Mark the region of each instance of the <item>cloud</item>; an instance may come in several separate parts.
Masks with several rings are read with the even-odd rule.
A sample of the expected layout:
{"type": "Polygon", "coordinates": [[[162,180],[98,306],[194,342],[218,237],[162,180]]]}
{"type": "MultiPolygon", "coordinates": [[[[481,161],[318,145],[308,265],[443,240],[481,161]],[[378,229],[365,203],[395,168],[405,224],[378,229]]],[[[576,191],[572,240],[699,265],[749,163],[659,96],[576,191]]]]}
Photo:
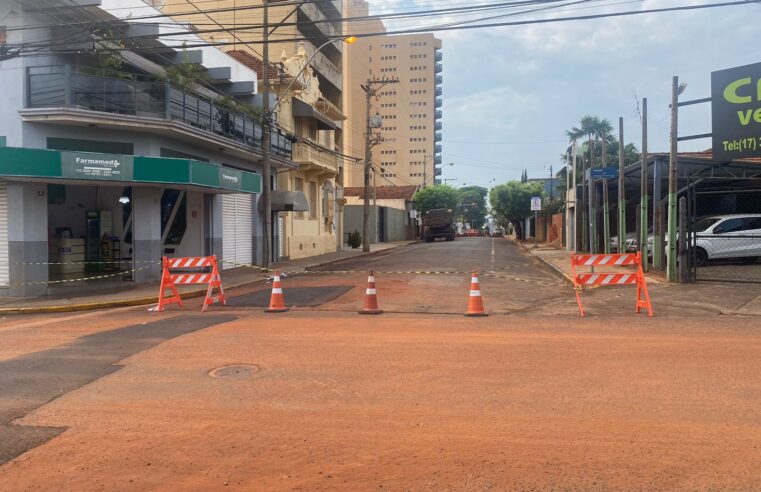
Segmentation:
{"type": "MultiPolygon", "coordinates": [[[[710,71],[761,61],[757,31],[761,21],[761,5],[751,4],[742,6],[559,23],[435,33],[443,42],[444,91],[443,140],[444,162],[455,161],[458,165],[445,168],[445,176],[484,185],[493,177],[500,180],[518,178],[524,166],[531,176],[546,176],[549,165],[559,165],[559,155],[565,150],[565,130],[576,124],[585,113],[597,114],[616,124],[619,115],[625,118],[626,140],[639,146],[641,133],[635,96],[649,99],[649,147],[654,152],[668,149],[669,110],[671,77],[677,75],[689,84],[684,98],[700,98],[710,96],[710,71]],[[508,141],[510,145],[485,144],[508,141]]],[[[605,6],[593,1],[593,8],[569,7],[542,16],[568,16],[615,10],[647,9],[668,6],[705,4],[708,0],[647,0],[643,2],[613,2],[605,6]]],[[[710,107],[706,105],[685,107],[680,114],[680,133],[684,135],[710,132],[710,107]]],[[[680,143],[680,150],[696,150],[710,147],[709,139],[680,143]]],[[[441,8],[441,2],[416,2],[414,7],[441,8]]],[[[398,11],[402,8],[397,0],[384,2],[388,11],[398,11]]],[[[539,18],[538,13],[504,20],[539,18]]]]}

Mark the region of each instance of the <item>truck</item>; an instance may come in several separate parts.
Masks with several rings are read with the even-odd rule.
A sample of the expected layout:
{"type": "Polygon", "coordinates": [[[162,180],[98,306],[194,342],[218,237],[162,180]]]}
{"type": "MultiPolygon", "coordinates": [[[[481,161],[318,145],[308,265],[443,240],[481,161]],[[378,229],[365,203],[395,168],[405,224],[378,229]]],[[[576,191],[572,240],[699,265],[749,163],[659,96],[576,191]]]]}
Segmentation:
{"type": "Polygon", "coordinates": [[[453,241],[456,236],[454,215],[452,209],[434,209],[426,212],[422,218],[422,237],[427,242],[432,242],[439,238],[444,238],[448,241],[453,241]]]}

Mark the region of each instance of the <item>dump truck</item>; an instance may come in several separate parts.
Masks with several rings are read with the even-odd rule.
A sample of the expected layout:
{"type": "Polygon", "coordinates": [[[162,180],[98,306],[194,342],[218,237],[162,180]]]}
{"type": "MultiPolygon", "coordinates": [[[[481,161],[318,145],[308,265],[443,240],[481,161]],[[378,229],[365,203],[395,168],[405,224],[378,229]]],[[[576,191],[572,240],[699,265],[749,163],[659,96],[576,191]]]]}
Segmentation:
{"type": "Polygon", "coordinates": [[[435,209],[426,212],[422,218],[422,237],[427,242],[432,242],[439,238],[444,238],[448,241],[454,241],[456,232],[455,227],[454,215],[452,209],[435,209]]]}

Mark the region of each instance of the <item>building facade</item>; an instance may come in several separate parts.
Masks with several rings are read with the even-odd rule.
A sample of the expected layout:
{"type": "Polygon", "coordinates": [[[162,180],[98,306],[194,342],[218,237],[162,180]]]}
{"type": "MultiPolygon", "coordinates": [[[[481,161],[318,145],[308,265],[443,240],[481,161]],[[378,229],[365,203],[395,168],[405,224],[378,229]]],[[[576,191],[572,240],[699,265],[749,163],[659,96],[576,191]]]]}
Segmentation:
{"type": "MultiPolygon", "coordinates": [[[[336,151],[335,137],[339,124],[346,119],[339,109],[322,95],[319,80],[307,64],[309,56],[301,44],[295,53],[288,54],[284,49],[277,62],[271,63],[271,85],[278,95],[276,116],[279,126],[295,136],[293,147],[293,159],[298,168],[277,174],[277,189],[273,194],[273,211],[277,214],[274,222],[279,234],[279,242],[276,246],[280,259],[295,259],[333,252],[340,247],[342,207],[335,196],[341,188],[339,180],[343,159],[341,153],[336,151]]],[[[231,55],[252,68],[260,75],[262,63],[247,51],[231,51],[231,55]]]]}
{"type": "MultiPolygon", "coordinates": [[[[114,8],[103,7],[100,0],[79,0],[76,6],[16,3],[5,21],[8,47],[44,41],[55,47],[37,56],[15,56],[0,62],[0,137],[0,295],[23,296],[49,294],[65,288],[77,289],[129,286],[128,282],[151,282],[161,277],[161,256],[174,257],[216,255],[226,268],[260,262],[264,219],[259,208],[262,125],[253,103],[257,87],[257,73],[213,47],[185,49],[183,44],[202,46],[203,40],[191,35],[170,39],[157,36],[163,29],[171,29],[172,21],[140,0],[123,0],[114,8]],[[27,26],[77,25],[93,25],[91,30],[27,26]],[[159,21],[141,25],[129,20],[148,16],[159,21]]],[[[278,129],[272,136],[274,173],[296,168],[292,160],[292,136],[278,129]]]]}
{"type": "MultiPolygon", "coordinates": [[[[305,211],[292,210],[292,204],[287,205],[291,210],[274,209],[273,229],[282,234],[273,246],[275,260],[311,256],[335,251],[341,247],[342,227],[340,198],[344,184],[343,136],[344,132],[342,59],[345,46],[338,37],[342,32],[342,1],[318,0],[295,5],[278,5],[277,0],[268,3],[268,23],[273,33],[269,47],[270,74],[272,85],[271,108],[277,103],[276,113],[279,126],[298,136],[293,151],[299,168],[297,173],[278,174],[272,183],[282,191],[303,193],[310,209],[305,211]],[[288,94],[282,93],[289,84],[279,82],[290,78],[299,79],[288,94]],[[296,41],[277,41],[277,39],[300,39],[296,41]]],[[[210,11],[187,15],[195,9],[192,1],[166,2],[162,9],[164,13],[177,16],[177,20],[200,26],[214,26],[209,29],[197,27],[197,34],[208,41],[224,44],[223,49],[260,66],[263,58],[261,29],[234,30],[239,25],[261,25],[263,20],[262,0],[217,0],[210,11]]]]}

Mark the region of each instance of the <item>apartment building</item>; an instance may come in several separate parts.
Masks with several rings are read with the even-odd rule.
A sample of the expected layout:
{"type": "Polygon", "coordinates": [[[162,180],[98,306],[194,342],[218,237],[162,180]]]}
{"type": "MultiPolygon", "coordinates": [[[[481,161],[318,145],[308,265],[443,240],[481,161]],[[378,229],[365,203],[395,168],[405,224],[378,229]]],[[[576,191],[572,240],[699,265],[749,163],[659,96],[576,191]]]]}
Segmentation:
{"type": "MultiPolygon", "coordinates": [[[[394,84],[388,84],[379,91],[379,100],[373,100],[371,111],[383,117],[383,127],[378,131],[385,141],[373,148],[372,157],[376,173],[374,180],[377,186],[431,185],[437,182],[441,164],[442,97],[442,42],[431,34],[376,36],[361,38],[347,49],[345,56],[346,78],[344,99],[348,118],[346,126],[346,151],[363,157],[366,110],[364,93],[360,86],[369,78],[399,80],[394,84]]],[[[363,186],[363,169],[361,165],[352,165],[347,169],[346,186],[363,186]]],[[[367,15],[367,3],[360,0],[348,0],[345,9],[350,17],[367,15]]],[[[349,33],[384,32],[383,25],[379,22],[374,26],[363,23],[362,30],[351,30],[351,24],[345,28],[349,33]]]]}

